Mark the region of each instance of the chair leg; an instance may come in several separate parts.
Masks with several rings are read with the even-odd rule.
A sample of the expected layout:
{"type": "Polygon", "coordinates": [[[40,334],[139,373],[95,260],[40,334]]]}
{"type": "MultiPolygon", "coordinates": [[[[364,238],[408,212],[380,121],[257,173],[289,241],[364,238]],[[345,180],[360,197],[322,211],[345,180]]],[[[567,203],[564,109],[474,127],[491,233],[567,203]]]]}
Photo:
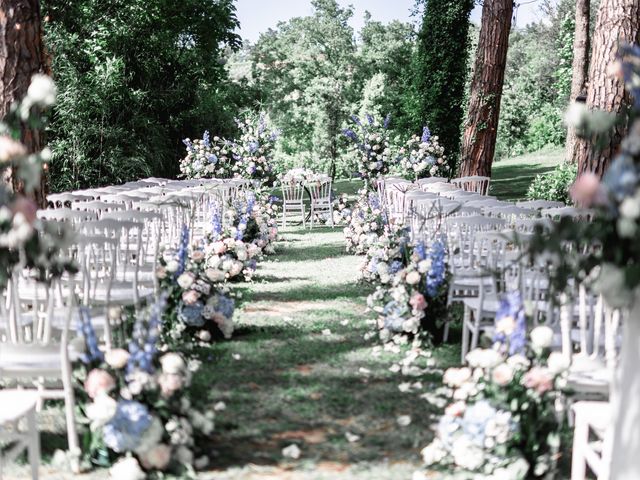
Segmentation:
{"type": "Polygon", "coordinates": [[[302,204],[301,208],[302,214],[302,218],[303,228],[306,228],[305,209],[304,204],[302,204]]]}
{"type": "Polygon", "coordinates": [[[314,224],[315,210],[313,202],[310,207],[311,214],[310,219],[310,229],[313,229],[314,224]]]}
{"type": "Polygon", "coordinates": [[[571,474],[571,480],[584,480],[586,475],[586,460],[584,454],[584,449],[587,445],[589,435],[587,422],[580,415],[576,415],[573,440],[571,474]]]}
{"type": "Polygon", "coordinates": [[[72,469],[76,474],[79,469],[79,460],[81,452],[79,445],[75,419],[75,399],[71,377],[71,368],[68,362],[63,362],[62,381],[63,382],[65,406],[65,414],[67,426],[68,447],[72,461],[72,469]]]}
{"type": "Polygon", "coordinates": [[[470,310],[466,305],[464,309],[462,328],[462,335],[461,358],[461,363],[465,364],[465,358],[468,350],[469,344],[469,332],[470,314],[470,310]]]}
{"type": "Polygon", "coordinates": [[[283,228],[286,228],[286,207],[283,207],[282,216],[282,224],[283,228]]]}
{"type": "Polygon", "coordinates": [[[31,409],[26,416],[28,432],[27,431],[28,439],[28,455],[31,471],[31,476],[32,480],[37,480],[39,475],[40,453],[40,439],[36,421],[35,409],[31,409]]]}

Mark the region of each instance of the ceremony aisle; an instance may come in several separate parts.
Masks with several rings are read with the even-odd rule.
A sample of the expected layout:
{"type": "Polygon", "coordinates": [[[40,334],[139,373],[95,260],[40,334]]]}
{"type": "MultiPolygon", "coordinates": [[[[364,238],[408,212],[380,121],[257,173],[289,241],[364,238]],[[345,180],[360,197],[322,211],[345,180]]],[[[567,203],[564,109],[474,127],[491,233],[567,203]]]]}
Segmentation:
{"type": "Polygon", "coordinates": [[[284,230],[275,260],[264,262],[237,316],[238,328],[232,341],[218,345],[200,378],[208,383],[209,395],[226,403],[226,409],[218,415],[212,448],[218,452],[212,463],[218,467],[202,477],[221,480],[262,478],[295,479],[374,478],[378,479],[407,478],[420,466],[420,450],[431,438],[428,403],[413,393],[402,393],[397,386],[406,379],[388,369],[402,355],[383,352],[378,341],[367,334],[376,330],[368,324],[365,303],[369,287],[356,284],[356,275],[362,259],[344,253],[344,240],[341,230],[284,230]],[[294,444],[298,446],[301,456],[297,460],[283,456],[282,450],[294,444]],[[397,417],[411,415],[411,424],[405,427],[398,426],[397,417]]]}

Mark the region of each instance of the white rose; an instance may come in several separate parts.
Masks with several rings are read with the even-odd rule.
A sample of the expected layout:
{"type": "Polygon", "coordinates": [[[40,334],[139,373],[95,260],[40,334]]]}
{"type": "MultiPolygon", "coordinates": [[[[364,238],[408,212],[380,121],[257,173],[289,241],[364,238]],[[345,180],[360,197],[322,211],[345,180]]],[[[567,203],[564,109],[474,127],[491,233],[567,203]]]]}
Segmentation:
{"type": "Polygon", "coordinates": [[[566,356],[559,352],[552,352],[549,356],[547,360],[547,364],[550,371],[553,375],[557,375],[563,372],[569,368],[570,364],[569,360],[566,356]]]}
{"type": "Polygon", "coordinates": [[[428,259],[427,259],[420,261],[418,264],[418,271],[421,273],[427,273],[431,266],[431,261],[428,259]]]}
{"type": "Polygon", "coordinates": [[[115,480],[143,480],[147,477],[141,468],[135,457],[123,457],[111,467],[109,471],[110,477],[115,480]]]}
{"type": "Polygon", "coordinates": [[[514,372],[514,368],[506,363],[501,363],[493,369],[491,373],[493,382],[500,386],[504,386],[511,382],[513,378],[514,372]]]}
{"type": "Polygon", "coordinates": [[[193,274],[192,274],[188,272],[180,275],[177,280],[178,285],[183,289],[189,289],[193,284],[195,279],[193,274]]]}
{"type": "Polygon", "coordinates": [[[553,343],[554,332],[550,327],[542,325],[534,328],[530,333],[530,337],[532,345],[536,350],[541,350],[545,348],[549,348],[553,343]]]}
{"type": "Polygon", "coordinates": [[[186,365],[183,358],[179,354],[175,353],[167,353],[160,358],[160,361],[163,373],[170,374],[180,374],[185,369],[186,365]]]}
{"type": "Polygon", "coordinates": [[[502,357],[499,352],[492,349],[475,349],[467,354],[466,359],[470,366],[476,368],[492,368],[502,362],[502,357]]]}
{"type": "Polygon", "coordinates": [[[87,416],[91,421],[91,429],[94,430],[103,426],[111,420],[115,414],[117,409],[117,401],[114,399],[105,392],[101,392],[95,397],[94,402],[86,406],[86,412],[87,416]]]}
{"type": "Polygon", "coordinates": [[[410,285],[414,285],[420,282],[421,277],[420,273],[416,271],[411,271],[413,272],[408,273],[405,279],[406,283],[410,285]]]}
{"type": "Polygon", "coordinates": [[[130,355],[129,352],[123,349],[111,349],[105,353],[105,360],[108,365],[115,369],[120,369],[124,367],[127,363],[130,355]]]}
{"type": "Polygon", "coordinates": [[[437,438],[421,451],[421,455],[426,466],[430,466],[439,462],[444,459],[446,455],[446,451],[443,444],[439,438],[437,438]]]}
{"type": "Polygon", "coordinates": [[[167,263],[166,270],[171,273],[173,273],[177,271],[179,267],[179,265],[178,261],[174,260],[172,260],[167,263]]]}
{"type": "Polygon", "coordinates": [[[640,215],[640,198],[634,196],[625,198],[620,206],[620,214],[624,217],[631,219],[637,219],[640,215]]]}
{"type": "Polygon", "coordinates": [[[205,274],[209,280],[215,283],[224,281],[225,277],[225,273],[223,271],[210,268],[205,271],[205,274]]]}

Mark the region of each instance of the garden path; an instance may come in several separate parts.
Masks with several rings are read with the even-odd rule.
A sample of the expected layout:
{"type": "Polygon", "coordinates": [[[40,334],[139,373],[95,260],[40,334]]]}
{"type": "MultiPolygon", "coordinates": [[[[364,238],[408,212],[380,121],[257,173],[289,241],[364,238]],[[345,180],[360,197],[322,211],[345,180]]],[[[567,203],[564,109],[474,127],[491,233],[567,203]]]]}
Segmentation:
{"type": "Polygon", "coordinates": [[[402,355],[384,351],[370,333],[374,331],[365,312],[369,287],[358,284],[356,280],[361,258],[345,254],[342,233],[338,230],[314,230],[290,229],[284,231],[278,254],[262,264],[255,283],[247,286],[242,308],[236,315],[239,325],[233,340],[219,345],[207,366],[212,373],[200,375],[207,383],[211,401],[225,401],[227,409],[219,414],[212,447],[218,455],[212,460],[217,469],[202,477],[213,479],[392,479],[409,478],[420,462],[419,450],[429,441],[429,405],[417,395],[399,392],[398,384],[407,380],[388,369],[402,355]],[[298,460],[283,457],[282,449],[292,444],[299,445],[301,455],[298,460]],[[412,415],[412,424],[401,428],[395,420],[402,415],[412,415]]]}

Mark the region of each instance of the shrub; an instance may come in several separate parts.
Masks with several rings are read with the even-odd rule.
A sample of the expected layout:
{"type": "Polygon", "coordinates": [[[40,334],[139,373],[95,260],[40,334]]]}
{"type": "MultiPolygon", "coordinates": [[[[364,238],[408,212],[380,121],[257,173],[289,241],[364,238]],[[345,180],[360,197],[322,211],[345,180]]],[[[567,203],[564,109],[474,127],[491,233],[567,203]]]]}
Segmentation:
{"type": "Polygon", "coordinates": [[[564,162],[555,168],[552,172],[547,174],[537,175],[529,187],[527,194],[527,198],[534,200],[562,201],[566,204],[572,203],[569,196],[569,188],[575,180],[577,175],[577,165],[564,162]]]}

